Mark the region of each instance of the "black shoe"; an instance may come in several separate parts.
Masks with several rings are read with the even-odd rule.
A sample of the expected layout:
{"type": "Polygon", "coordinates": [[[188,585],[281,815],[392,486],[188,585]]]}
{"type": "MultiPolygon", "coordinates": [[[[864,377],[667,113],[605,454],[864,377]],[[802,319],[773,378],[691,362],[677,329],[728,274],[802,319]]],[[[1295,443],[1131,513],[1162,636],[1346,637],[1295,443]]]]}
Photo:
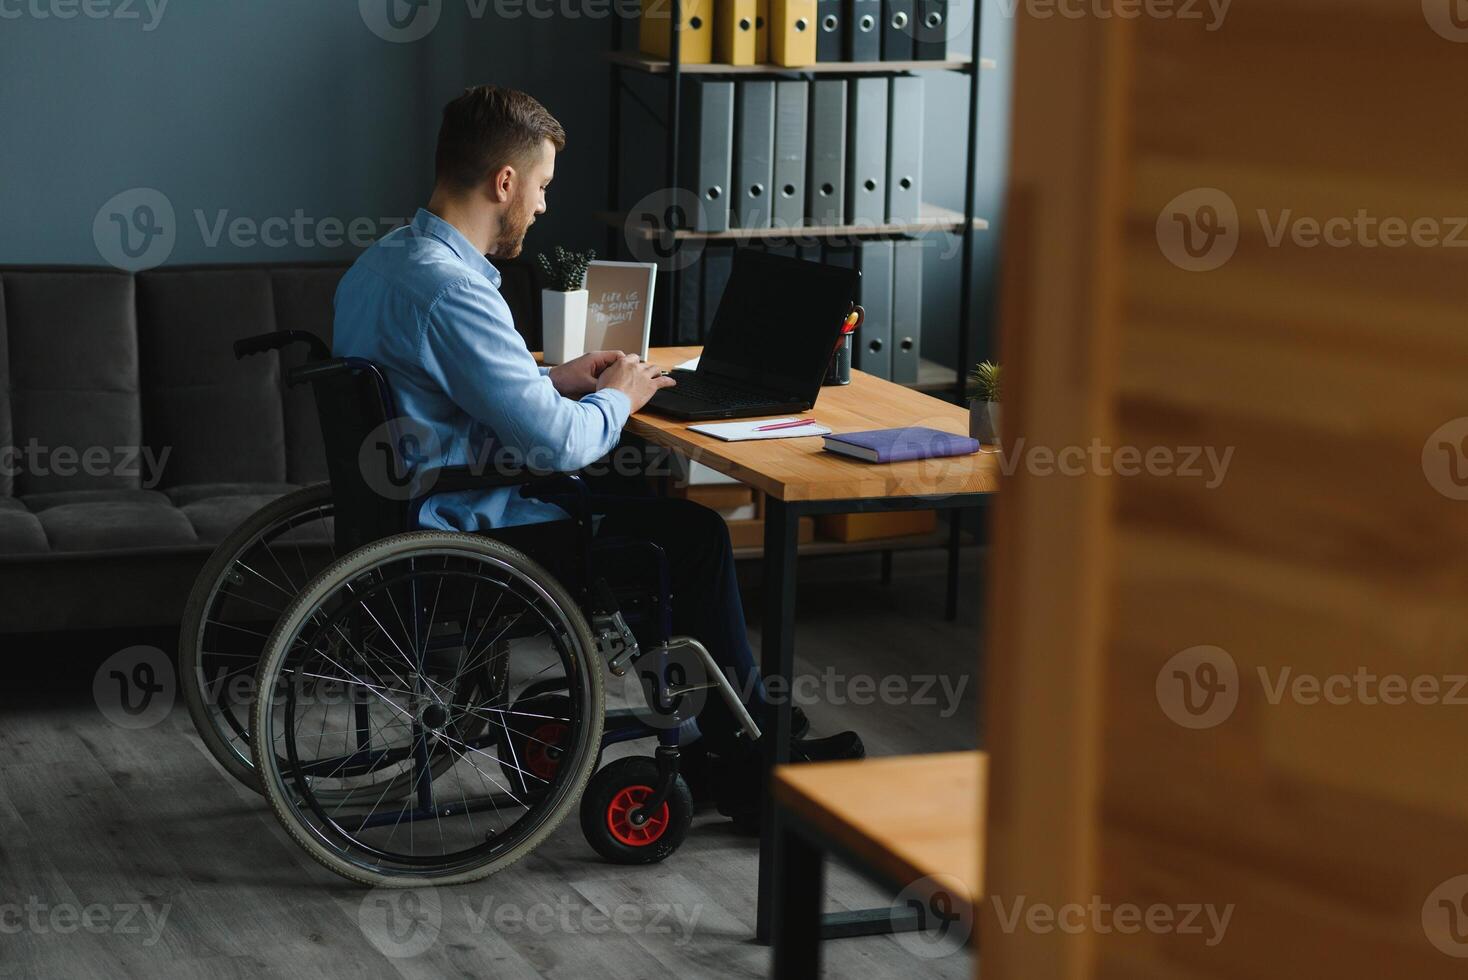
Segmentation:
{"type": "Polygon", "coordinates": [[[866,755],[863,742],[859,735],[852,730],[820,739],[794,739],[791,748],[791,763],[814,762],[822,762],[863,759],[866,755]]]}
{"type": "MultiPolygon", "coordinates": [[[[758,835],[760,831],[764,788],[764,772],[762,752],[758,746],[741,740],[742,750],[734,758],[712,757],[710,768],[710,778],[720,813],[732,819],[737,830],[748,835],[758,835]]],[[[794,739],[791,746],[791,764],[865,759],[864,744],[857,733],[850,731],[820,739],[794,739]]]]}
{"type": "Polygon", "coordinates": [[[791,730],[791,738],[796,739],[802,739],[809,733],[810,727],[809,719],[801,707],[792,705],[791,730]]]}

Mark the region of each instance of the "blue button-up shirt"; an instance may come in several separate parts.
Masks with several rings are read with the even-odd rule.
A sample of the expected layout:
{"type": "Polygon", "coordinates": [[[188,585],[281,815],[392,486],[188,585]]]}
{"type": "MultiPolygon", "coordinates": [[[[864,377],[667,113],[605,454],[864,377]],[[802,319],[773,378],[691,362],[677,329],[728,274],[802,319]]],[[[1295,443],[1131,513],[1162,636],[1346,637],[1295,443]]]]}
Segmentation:
{"type": "MultiPolygon", "coordinates": [[[[570,472],[595,462],[615,447],[631,409],[630,399],[617,389],[604,389],[575,400],[560,396],[514,326],[510,309],[499,292],[501,274],[456,228],[426,210],[419,210],[411,224],[393,231],[369,248],[343,277],[335,296],[334,354],[367,358],[384,369],[401,414],[431,431],[419,440],[429,456],[421,465],[476,465],[517,454],[536,467],[570,472]]],[[[565,518],[565,512],[552,504],[521,496],[515,488],[433,495],[418,512],[420,528],[472,531],[565,518]]]]}

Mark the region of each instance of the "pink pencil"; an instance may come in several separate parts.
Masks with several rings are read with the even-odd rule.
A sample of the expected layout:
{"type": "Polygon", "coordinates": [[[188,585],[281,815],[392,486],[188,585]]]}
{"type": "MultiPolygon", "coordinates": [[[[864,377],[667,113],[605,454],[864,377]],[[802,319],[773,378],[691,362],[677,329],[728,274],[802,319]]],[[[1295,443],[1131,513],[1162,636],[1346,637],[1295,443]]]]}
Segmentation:
{"type": "Polygon", "coordinates": [[[784,422],[761,426],[756,427],[755,431],[765,431],[797,427],[814,424],[817,424],[816,420],[812,418],[784,422]]]}

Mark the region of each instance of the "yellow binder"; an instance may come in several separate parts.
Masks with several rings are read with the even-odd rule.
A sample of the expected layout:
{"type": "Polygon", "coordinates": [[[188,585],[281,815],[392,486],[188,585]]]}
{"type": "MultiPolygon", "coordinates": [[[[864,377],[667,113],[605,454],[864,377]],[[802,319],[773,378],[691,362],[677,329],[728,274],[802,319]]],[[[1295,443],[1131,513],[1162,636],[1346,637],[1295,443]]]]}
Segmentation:
{"type": "Polygon", "coordinates": [[[716,59],[719,63],[742,66],[755,64],[757,0],[716,0],[715,51],[716,59]]]}
{"type": "Polygon", "coordinates": [[[755,63],[760,64],[768,63],[769,58],[769,0],[756,0],[755,63]]]}
{"type": "MultiPolygon", "coordinates": [[[[680,64],[707,64],[712,62],[712,26],[714,0],[681,0],[680,64]]],[[[649,57],[670,59],[673,0],[641,0],[641,14],[639,26],[639,46],[642,53],[649,57]]]]}
{"type": "Polygon", "coordinates": [[[804,67],[816,64],[816,0],[770,0],[770,62],[785,67],[804,67]]]}

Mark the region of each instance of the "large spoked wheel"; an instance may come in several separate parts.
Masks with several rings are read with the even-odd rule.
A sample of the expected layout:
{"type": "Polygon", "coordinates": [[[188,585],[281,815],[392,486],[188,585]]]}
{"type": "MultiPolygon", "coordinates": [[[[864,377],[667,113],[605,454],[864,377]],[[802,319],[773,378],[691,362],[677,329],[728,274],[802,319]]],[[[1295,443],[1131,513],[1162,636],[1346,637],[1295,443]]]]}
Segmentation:
{"type": "Polygon", "coordinates": [[[249,741],[249,717],[256,675],[265,643],[284,609],[300,594],[310,580],[338,557],[335,553],[332,522],[334,510],[330,486],[322,482],[285,495],[256,512],[218,545],[195,582],[185,609],[179,639],[180,683],[187,708],[203,743],[224,769],[246,786],[259,791],[249,741]]]}
{"type": "Polygon", "coordinates": [[[457,533],[415,532],[384,539],[346,556],[309,583],[280,619],[262,657],[256,686],[273,696],[257,698],[251,715],[252,749],[262,788],[286,830],[317,861],[347,879],[376,886],[464,883],[483,878],[523,857],[556,828],[577,803],[599,755],[604,715],[603,679],[589,627],[574,601],[550,575],[520,552],[492,539],[457,533]],[[555,724],[556,765],[529,764],[520,754],[525,729],[555,724]],[[537,697],[553,685],[555,698],[537,697]]]}

